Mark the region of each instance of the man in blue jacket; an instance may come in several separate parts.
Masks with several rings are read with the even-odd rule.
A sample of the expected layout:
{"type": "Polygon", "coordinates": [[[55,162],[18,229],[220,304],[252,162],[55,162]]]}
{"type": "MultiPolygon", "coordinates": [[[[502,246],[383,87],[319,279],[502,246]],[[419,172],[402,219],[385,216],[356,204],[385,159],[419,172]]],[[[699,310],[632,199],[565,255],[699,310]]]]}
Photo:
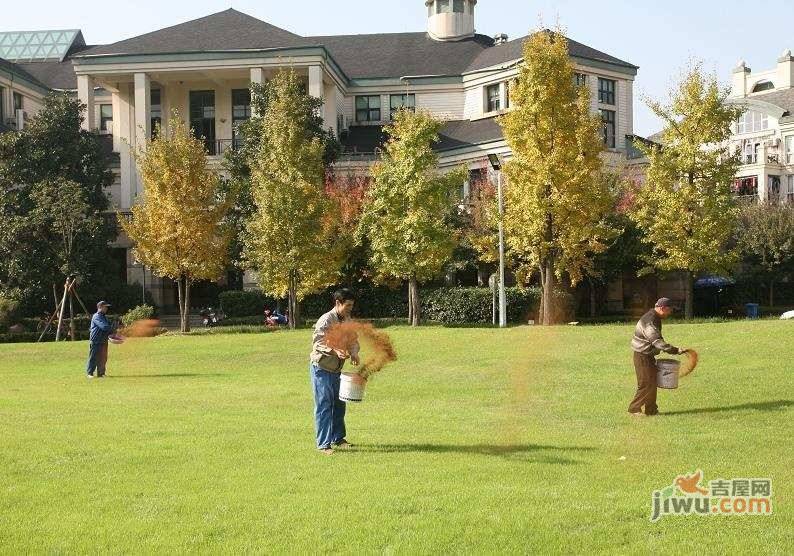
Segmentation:
{"type": "Polygon", "coordinates": [[[97,305],[97,312],[92,316],[90,327],[90,341],[89,356],[87,366],[87,378],[93,378],[96,370],[96,377],[104,377],[106,372],[106,366],[108,355],[108,345],[109,337],[112,333],[114,328],[112,324],[107,320],[106,314],[111,304],[101,300],[97,305]]]}

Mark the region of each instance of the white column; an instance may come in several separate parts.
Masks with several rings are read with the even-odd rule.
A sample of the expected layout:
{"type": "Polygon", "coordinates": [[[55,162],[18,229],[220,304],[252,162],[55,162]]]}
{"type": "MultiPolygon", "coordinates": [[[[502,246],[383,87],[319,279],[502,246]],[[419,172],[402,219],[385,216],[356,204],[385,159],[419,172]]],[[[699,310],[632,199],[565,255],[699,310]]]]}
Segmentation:
{"type": "Polygon", "coordinates": [[[337,120],[337,115],[338,111],[337,106],[337,100],[338,90],[335,83],[332,83],[325,88],[323,111],[324,127],[327,129],[331,129],[338,137],[337,120]]]}
{"type": "Polygon", "coordinates": [[[309,83],[308,91],[309,95],[319,98],[324,98],[323,75],[322,66],[316,65],[308,67],[308,85],[309,83]]]}
{"type": "MultiPolygon", "coordinates": [[[[262,85],[265,81],[264,72],[263,68],[259,67],[255,67],[250,69],[250,81],[252,85],[257,84],[262,85]]],[[[251,117],[257,116],[255,108],[252,102],[251,109],[251,117]]]]}
{"type": "Polygon", "coordinates": [[[507,86],[506,82],[501,82],[499,85],[500,102],[500,106],[501,110],[505,110],[507,107],[507,86]]]}
{"type": "Polygon", "coordinates": [[[121,210],[129,210],[133,203],[137,180],[137,173],[133,155],[134,141],[134,131],[133,127],[134,115],[134,107],[132,101],[133,95],[131,83],[120,83],[118,93],[114,93],[114,143],[116,134],[118,134],[118,151],[120,155],[121,183],[120,206],[121,210]],[[115,108],[118,104],[118,120],[116,120],[115,108]]]}
{"type": "Polygon", "coordinates": [[[134,78],[135,116],[135,144],[138,149],[145,149],[146,141],[151,135],[151,83],[148,75],[144,73],[135,73],[134,78]]]}
{"type": "Polygon", "coordinates": [[[95,131],[95,114],[94,91],[94,83],[92,78],[87,75],[79,75],[77,80],[78,90],[78,98],[82,104],[86,105],[85,117],[82,124],[82,129],[89,131],[95,131]]]}

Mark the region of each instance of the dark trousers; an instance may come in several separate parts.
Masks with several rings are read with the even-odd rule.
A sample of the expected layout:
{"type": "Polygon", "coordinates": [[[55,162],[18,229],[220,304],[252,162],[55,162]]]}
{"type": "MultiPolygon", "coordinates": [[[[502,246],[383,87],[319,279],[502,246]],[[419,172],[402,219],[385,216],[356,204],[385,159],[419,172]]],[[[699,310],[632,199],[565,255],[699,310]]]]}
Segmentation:
{"type": "Polygon", "coordinates": [[[634,363],[638,386],[636,394],[629,407],[628,411],[632,413],[640,413],[644,405],[646,415],[653,415],[658,413],[658,408],[656,403],[657,391],[657,370],[655,357],[651,355],[646,355],[634,352],[634,363]]]}
{"type": "Polygon", "coordinates": [[[98,376],[104,376],[106,371],[106,365],[108,357],[108,346],[107,342],[102,344],[90,344],[89,355],[87,366],[87,374],[93,375],[96,370],[98,376]]]}

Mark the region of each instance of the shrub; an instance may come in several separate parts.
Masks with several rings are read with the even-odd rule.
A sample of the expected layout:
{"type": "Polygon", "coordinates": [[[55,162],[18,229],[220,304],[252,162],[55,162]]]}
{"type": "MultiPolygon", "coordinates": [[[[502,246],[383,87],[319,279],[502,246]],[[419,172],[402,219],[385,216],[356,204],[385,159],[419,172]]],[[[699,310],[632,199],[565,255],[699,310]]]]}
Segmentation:
{"type": "MultiPolygon", "coordinates": [[[[492,312],[493,294],[490,288],[438,288],[421,292],[423,319],[440,322],[445,324],[492,323],[492,312]]],[[[525,323],[537,310],[541,292],[536,288],[507,288],[508,322],[515,323],[525,323]]]]}
{"type": "MultiPolygon", "coordinates": [[[[398,318],[407,316],[408,307],[406,290],[400,289],[394,289],[384,286],[378,286],[367,283],[361,283],[351,288],[356,296],[356,303],[353,313],[356,318],[368,319],[379,318],[398,318]]],[[[302,301],[301,309],[304,318],[316,318],[325,313],[333,307],[333,293],[342,286],[334,286],[319,293],[308,296],[302,301]]]]}
{"type": "Polygon", "coordinates": [[[147,305],[140,305],[130,310],[122,316],[121,321],[124,327],[130,327],[135,321],[151,319],[154,315],[155,311],[154,307],[147,305]]]}
{"type": "Polygon", "coordinates": [[[256,290],[252,291],[226,291],[219,294],[220,305],[226,317],[243,317],[262,316],[266,307],[275,305],[276,300],[266,295],[260,291],[256,290]]]}
{"type": "Polygon", "coordinates": [[[18,307],[18,302],[9,296],[4,295],[0,295],[0,331],[5,331],[12,322],[11,321],[14,317],[18,307]]]}

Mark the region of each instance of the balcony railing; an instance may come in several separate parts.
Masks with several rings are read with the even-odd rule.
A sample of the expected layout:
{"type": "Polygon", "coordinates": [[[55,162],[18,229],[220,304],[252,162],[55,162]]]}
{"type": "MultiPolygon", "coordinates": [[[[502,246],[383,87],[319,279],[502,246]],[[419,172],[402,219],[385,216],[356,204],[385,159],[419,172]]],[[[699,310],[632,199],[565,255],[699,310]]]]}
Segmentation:
{"type": "Polygon", "coordinates": [[[235,138],[233,139],[217,139],[213,141],[205,141],[205,146],[207,150],[208,156],[221,156],[225,154],[225,152],[231,149],[239,149],[244,143],[242,138],[235,138]]]}

